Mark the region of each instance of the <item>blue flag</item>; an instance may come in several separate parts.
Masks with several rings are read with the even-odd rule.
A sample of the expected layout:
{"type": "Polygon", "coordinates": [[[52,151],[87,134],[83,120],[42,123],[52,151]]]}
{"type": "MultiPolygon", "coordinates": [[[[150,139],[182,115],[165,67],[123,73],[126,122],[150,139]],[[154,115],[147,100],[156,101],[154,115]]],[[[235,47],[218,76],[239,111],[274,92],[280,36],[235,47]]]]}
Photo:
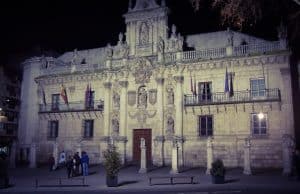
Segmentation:
{"type": "Polygon", "coordinates": [[[224,92],[227,93],[229,92],[229,84],[228,75],[227,68],[226,66],[225,80],[225,85],[224,92]]]}

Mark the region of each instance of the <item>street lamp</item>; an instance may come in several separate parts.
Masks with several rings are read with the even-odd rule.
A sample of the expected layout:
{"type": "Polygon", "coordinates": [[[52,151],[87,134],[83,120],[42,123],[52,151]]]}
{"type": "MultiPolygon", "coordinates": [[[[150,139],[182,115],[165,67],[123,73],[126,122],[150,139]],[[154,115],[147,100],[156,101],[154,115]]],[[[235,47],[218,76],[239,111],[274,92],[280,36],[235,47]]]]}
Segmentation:
{"type": "Polygon", "coordinates": [[[265,119],[264,118],[265,116],[261,111],[258,115],[259,120],[265,119]]]}

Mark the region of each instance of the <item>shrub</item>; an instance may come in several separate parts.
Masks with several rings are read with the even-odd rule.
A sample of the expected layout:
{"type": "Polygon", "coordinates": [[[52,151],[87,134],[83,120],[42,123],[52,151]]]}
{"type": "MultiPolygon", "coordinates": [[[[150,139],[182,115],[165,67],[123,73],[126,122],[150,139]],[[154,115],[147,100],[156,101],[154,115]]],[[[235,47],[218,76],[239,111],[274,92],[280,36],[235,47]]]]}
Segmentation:
{"type": "Polygon", "coordinates": [[[106,170],[107,175],[110,176],[116,176],[118,173],[122,165],[119,153],[116,151],[116,147],[114,146],[110,146],[108,149],[103,152],[104,158],[104,166],[106,170]]]}

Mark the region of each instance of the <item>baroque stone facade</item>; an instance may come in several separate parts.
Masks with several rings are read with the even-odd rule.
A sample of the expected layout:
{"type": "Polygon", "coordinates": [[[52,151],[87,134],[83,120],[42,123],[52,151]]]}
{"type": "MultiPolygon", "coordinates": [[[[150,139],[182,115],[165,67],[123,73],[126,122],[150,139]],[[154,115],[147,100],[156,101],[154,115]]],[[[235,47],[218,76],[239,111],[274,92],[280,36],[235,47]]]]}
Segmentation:
{"type": "Polygon", "coordinates": [[[118,43],[114,46],[110,43],[105,48],[68,52],[57,58],[47,57],[35,57],[24,61],[21,113],[19,131],[19,148],[29,146],[32,163],[47,161],[49,155],[55,153],[53,143],[56,143],[58,152],[63,150],[68,154],[73,154],[78,146],[89,154],[92,163],[99,163],[103,160],[102,151],[106,149],[108,143],[114,143],[118,148],[124,163],[138,161],[140,154],[140,139],[144,139],[147,148],[145,152],[147,160],[156,165],[172,165],[172,152],[175,144],[177,161],[176,166],[211,166],[208,162],[215,158],[221,158],[228,167],[241,167],[246,165],[245,173],[251,173],[250,167],[281,167],[285,164],[292,145],[286,146],[287,137],[294,138],[290,69],[288,59],[289,53],[284,46],[284,37],[278,41],[268,41],[230,30],[189,36],[185,37],[186,42],[195,51],[184,51],[182,46],[184,39],[176,30],[176,26],[172,25],[170,33],[167,26],[167,17],[168,9],[163,0],[160,5],[153,0],[137,0],[135,6],[129,5],[128,12],[124,15],[126,26],[126,38],[120,33],[118,43]],[[61,97],[62,85],[65,87],[68,103],[61,97]],[[44,91],[37,95],[37,90],[44,91]],[[245,144],[245,139],[250,143],[245,144]]]}

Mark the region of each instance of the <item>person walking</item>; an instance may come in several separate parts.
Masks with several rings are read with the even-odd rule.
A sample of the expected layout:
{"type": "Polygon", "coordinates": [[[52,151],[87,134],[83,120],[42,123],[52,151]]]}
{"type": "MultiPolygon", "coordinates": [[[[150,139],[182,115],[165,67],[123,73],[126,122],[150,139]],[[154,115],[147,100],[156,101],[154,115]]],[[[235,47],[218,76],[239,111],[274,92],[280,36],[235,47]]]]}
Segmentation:
{"type": "Polygon", "coordinates": [[[75,172],[76,176],[79,176],[80,174],[80,169],[79,168],[81,163],[81,159],[79,155],[79,152],[76,152],[74,156],[75,162],[75,172]]]}
{"type": "Polygon", "coordinates": [[[82,155],[81,162],[83,174],[83,176],[88,176],[88,170],[89,162],[89,158],[86,152],[83,152],[82,155]]]}
{"type": "Polygon", "coordinates": [[[75,175],[74,172],[74,165],[76,164],[74,164],[72,156],[69,156],[67,162],[66,161],[67,174],[68,178],[70,178],[74,176],[75,175]]]}

